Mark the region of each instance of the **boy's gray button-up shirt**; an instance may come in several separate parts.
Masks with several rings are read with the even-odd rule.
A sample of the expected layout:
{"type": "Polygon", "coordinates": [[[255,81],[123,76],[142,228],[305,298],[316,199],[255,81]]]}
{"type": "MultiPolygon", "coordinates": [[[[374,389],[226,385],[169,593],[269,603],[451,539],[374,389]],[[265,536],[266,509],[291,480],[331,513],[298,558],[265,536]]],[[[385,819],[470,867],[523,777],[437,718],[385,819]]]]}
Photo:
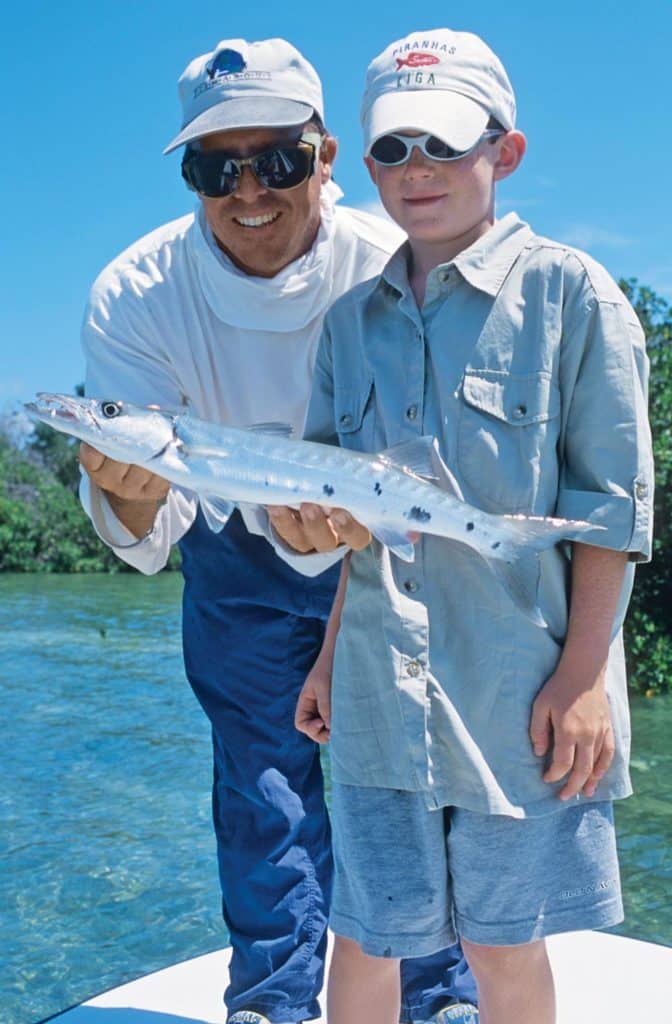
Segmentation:
{"type": "MultiPolygon", "coordinates": [[[[621,626],[632,582],[633,562],[651,557],[653,470],[646,409],[647,361],[643,332],[629,303],[604,269],[582,253],[537,236],[514,215],[509,215],[450,263],[436,268],[429,276],[423,308],[419,312],[408,283],[405,246],[392,257],[381,277],[360,285],[336,303],[327,316],[319,350],[305,436],[369,453],[421,435],[434,435],[468,502],[489,511],[588,519],[608,529],[584,535],[583,541],[632,553],[612,643],[606,677],[617,743],[617,755],[594,800],[628,796],[629,721],[621,626]]],[[[521,816],[547,813],[564,807],[542,778],[543,763],[533,755],[528,733],[531,703],[557,663],[567,624],[568,546],[559,546],[543,555],[538,599],[549,629],[539,629],[522,615],[468,547],[426,534],[417,545],[414,564],[403,563],[377,542],[353,556],[334,667],[331,754],[333,776],[342,783],[423,791],[429,808],[455,804],[483,812],[521,816]]]]}

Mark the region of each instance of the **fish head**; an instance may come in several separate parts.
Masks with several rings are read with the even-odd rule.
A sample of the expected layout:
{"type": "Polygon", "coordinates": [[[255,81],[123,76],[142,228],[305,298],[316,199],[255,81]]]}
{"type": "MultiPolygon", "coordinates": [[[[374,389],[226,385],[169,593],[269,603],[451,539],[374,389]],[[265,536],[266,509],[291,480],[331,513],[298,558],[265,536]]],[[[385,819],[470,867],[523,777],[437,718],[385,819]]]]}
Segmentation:
{"type": "Polygon", "coordinates": [[[104,400],[59,394],[39,393],[34,402],[25,403],[25,409],[31,417],[57,430],[86,442],[107,456],[121,462],[135,464],[146,463],[162,453],[174,438],[175,415],[154,407],[143,407],[116,400],[104,400]]]}

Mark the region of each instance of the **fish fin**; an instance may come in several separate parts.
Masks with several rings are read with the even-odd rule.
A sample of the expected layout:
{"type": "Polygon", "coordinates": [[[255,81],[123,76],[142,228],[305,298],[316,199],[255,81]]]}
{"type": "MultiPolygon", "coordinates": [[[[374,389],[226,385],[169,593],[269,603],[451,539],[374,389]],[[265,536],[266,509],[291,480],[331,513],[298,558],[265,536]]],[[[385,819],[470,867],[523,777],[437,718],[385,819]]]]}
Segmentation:
{"type": "Polygon", "coordinates": [[[514,548],[510,557],[505,561],[498,558],[484,557],[488,566],[517,608],[536,625],[542,628],[548,628],[537,602],[537,595],[540,572],[539,556],[536,551],[523,548],[514,548]]]}
{"type": "Polygon", "coordinates": [[[462,501],[464,498],[459,484],[441,457],[437,439],[429,434],[409,441],[405,441],[386,449],[378,454],[379,458],[399,470],[422,478],[435,484],[448,493],[462,501]]]}
{"type": "Polygon", "coordinates": [[[426,435],[411,440],[398,443],[378,453],[380,459],[399,470],[408,472],[429,480],[435,480],[437,476],[433,460],[433,450],[434,438],[426,435]]]}
{"type": "Polygon", "coordinates": [[[294,433],[294,429],[292,425],[288,423],[279,421],[272,421],[252,424],[245,427],[246,431],[265,434],[272,436],[290,438],[294,433]]]}
{"type": "Polygon", "coordinates": [[[215,495],[207,494],[199,494],[199,502],[208,526],[213,533],[219,533],[224,528],[235,508],[235,504],[228,500],[215,495]]]}
{"type": "Polygon", "coordinates": [[[413,562],[415,555],[414,544],[408,539],[408,535],[392,528],[388,525],[376,524],[367,523],[368,527],[373,535],[378,540],[402,560],[408,562],[413,562]]]}

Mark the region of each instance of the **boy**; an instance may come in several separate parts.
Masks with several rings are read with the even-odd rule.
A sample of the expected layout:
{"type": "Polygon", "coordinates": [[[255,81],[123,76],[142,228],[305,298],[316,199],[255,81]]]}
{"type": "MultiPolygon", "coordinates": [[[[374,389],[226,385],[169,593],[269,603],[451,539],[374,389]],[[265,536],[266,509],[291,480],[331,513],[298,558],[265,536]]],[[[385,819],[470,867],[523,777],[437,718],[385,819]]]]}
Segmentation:
{"type": "MultiPolygon", "coordinates": [[[[482,1024],[552,1024],[555,1018],[553,984],[544,944],[547,933],[615,925],[622,917],[611,800],[629,795],[627,700],[621,630],[635,562],[650,557],[652,466],[646,411],[647,364],[643,334],[628,303],[603,269],[581,253],[537,236],[513,214],[494,220],[495,183],[517,170],[526,140],[515,128],[515,100],[504,67],[486,45],[474,35],[443,30],[417,33],[388,47],[369,67],[362,110],[367,165],[388,212],[409,237],[378,278],[358,286],[337,302],[325,319],[306,431],[307,437],[370,452],[432,434],[468,501],[489,511],[587,519],[605,529],[543,555],[537,597],[548,628],[542,630],[520,615],[469,548],[426,535],[416,545],[415,563],[404,563],[375,541],[346,560],[324,647],[302,693],[296,715],[298,727],[320,741],[331,736],[336,877],[330,922],[337,936],[330,980],[329,1024],[391,1024],[398,1019],[398,959],[426,954],[459,936],[477,981],[482,1024]],[[329,693],[333,666],[333,730],[329,693]]],[[[289,524],[283,511],[271,515],[278,530],[296,548],[329,548],[330,519],[306,506],[289,524]]]]}

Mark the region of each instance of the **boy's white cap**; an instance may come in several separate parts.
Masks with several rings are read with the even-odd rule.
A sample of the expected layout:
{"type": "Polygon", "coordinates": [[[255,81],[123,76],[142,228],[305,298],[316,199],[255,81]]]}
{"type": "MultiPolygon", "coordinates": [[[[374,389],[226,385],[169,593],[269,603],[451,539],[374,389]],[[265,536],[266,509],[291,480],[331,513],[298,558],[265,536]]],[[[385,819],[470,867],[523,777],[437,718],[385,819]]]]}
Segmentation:
{"type": "Polygon", "coordinates": [[[406,128],[434,134],[457,150],[467,150],[478,140],[492,115],[509,131],[515,124],[515,97],[503,65],[486,44],[475,34],[439,29],[414,33],[393,43],[371,62],[368,69],[361,113],[366,154],[378,137],[406,128]]]}
{"type": "Polygon", "coordinates": [[[166,154],[181,145],[212,133],[235,128],[292,126],[307,123],[315,111],[323,122],[323,100],[321,84],[314,67],[290,44],[280,37],[256,42],[234,39],[221,41],[212,52],[196,57],[186,68],[177,83],[183,112],[182,129],[164,150],[166,154]]]}

